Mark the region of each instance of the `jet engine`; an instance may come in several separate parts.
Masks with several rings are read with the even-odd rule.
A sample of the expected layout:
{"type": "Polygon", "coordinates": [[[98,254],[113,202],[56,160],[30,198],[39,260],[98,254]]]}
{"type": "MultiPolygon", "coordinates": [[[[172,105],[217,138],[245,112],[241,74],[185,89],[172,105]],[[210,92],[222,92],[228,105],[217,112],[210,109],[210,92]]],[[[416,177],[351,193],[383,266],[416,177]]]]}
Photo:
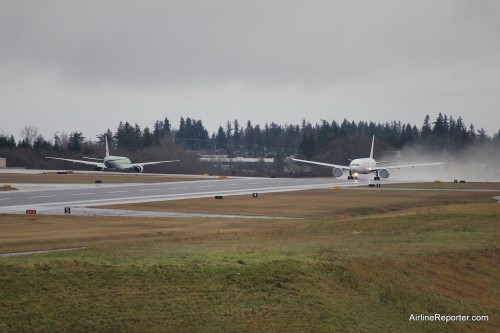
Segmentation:
{"type": "Polygon", "coordinates": [[[332,171],[333,176],[336,177],[341,177],[343,173],[343,170],[340,168],[334,168],[332,171]]]}
{"type": "Polygon", "coordinates": [[[388,170],[386,169],[383,169],[379,170],[379,176],[382,178],[388,178],[390,174],[388,170]]]}
{"type": "Polygon", "coordinates": [[[133,168],[136,173],[142,173],[143,171],[143,166],[141,165],[134,165],[134,167],[133,168]]]}

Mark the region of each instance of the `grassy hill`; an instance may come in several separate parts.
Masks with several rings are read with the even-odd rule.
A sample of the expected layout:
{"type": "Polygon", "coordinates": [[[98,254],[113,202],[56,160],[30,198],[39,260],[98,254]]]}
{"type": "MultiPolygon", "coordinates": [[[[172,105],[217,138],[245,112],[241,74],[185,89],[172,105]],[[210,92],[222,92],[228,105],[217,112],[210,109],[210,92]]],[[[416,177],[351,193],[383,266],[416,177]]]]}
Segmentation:
{"type": "Polygon", "coordinates": [[[0,252],[86,246],[86,250],[0,258],[0,332],[118,332],[467,332],[492,332],[498,328],[500,317],[499,221],[500,207],[491,197],[498,194],[474,192],[319,190],[313,191],[262,195],[257,199],[245,197],[230,197],[215,201],[207,199],[141,204],[141,208],[202,212],[216,211],[237,214],[293,216],[302,218],[289,220],[120,218],[51,216],[0,216],[0,252]],[[410,315],[488,315],[488,321],[447,322],[410,321],[410,315]]]}

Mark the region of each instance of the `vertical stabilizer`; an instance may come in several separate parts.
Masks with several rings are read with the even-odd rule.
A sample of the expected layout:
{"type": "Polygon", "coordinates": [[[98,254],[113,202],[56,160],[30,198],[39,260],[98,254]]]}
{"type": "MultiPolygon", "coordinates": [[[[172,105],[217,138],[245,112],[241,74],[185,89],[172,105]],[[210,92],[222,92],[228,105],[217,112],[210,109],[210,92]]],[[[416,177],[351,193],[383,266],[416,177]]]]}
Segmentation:
{"type": "Polygon", "coordinates": [[[374,138],[375,136],[373,135],[371,148],[370,157],[372,159],[373,159],[373,155],[374,143],[374,138]]]}
{"type": "Polygon", "coordinates": [[[109,150],[107,136],[105,136],[106,151],[106,157],[110,156],[109,155],[109,150]]]}

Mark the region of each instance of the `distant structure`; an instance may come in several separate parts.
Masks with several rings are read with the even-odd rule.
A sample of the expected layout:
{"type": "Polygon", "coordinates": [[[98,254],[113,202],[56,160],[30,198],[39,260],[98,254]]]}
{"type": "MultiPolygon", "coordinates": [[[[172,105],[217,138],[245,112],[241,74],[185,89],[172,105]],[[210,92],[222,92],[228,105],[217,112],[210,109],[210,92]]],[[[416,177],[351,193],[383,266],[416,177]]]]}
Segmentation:
{"type": "Polygon", "coordinates": [[[260,163],[264,162],[265,163],[272,163],[274,162],[274,158],[254,158],[234,157],[232,158],[227,155],[203,155],[200,157],[200,161],[206,162],[221,163],[260,163]]]}
{"type": "Polygon", "coordinates": [[[231,174],[235,172],[242,174],[249,175],[255,175],[255,173],[259,168],[259,166],[264,166],[268,168],[272,166],[274,162],[274,158],[255,158],[233,157],[228,157],[228,155],[203,155],[199,158],[201,162],[211,163],[214,167],[231,174]]]}
{"type": "Polygon", "coordinates": [[[0,168],[6,168],[6,158],[1,158],[0,156],[0,168]]]}

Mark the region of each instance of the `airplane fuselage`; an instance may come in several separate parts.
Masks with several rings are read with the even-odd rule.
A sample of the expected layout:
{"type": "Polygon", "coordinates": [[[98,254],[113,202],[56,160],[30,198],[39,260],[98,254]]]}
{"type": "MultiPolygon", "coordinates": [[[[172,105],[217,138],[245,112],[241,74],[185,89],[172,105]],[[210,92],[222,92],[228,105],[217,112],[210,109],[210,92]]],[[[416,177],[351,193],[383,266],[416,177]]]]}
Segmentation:
{"type": "Polygon", "coordinates": [[[361,159],[356,159],[352,160],[349,166],[349,170],[351,174],[369,174],[375,167],[376,169],[376,161],[372,158],[359,158],[361,159]]]}
{"type": "Polygon", "coordinates": [[[121,170],[122,169],[122,165],[129,165],[131,164],[131,160],[129,158],[120,156],[108,156],[106,157],[105,157],[103,162],[106,168],[113,169],[121,170]]]}

